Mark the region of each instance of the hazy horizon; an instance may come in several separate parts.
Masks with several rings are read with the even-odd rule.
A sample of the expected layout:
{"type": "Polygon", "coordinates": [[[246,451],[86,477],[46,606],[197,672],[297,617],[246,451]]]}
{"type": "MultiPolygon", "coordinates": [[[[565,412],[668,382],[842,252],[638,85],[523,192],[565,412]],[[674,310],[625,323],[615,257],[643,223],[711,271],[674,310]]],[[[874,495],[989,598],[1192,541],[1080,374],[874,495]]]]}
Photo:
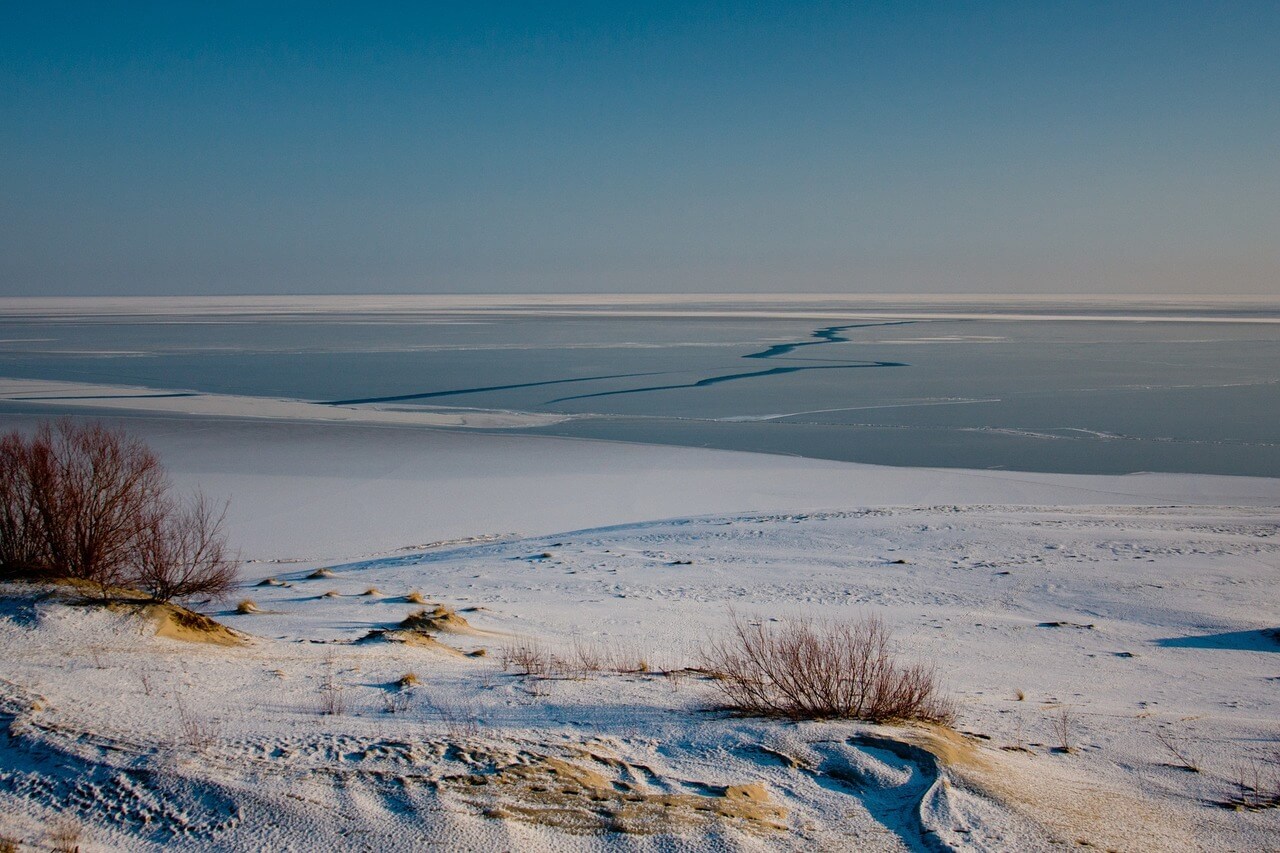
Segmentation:
{"type": "Polygon", "coordinates": [[[1111,8],[1001,4],[653,4],[622,9],[578,4],[387,7],[220,4],[215,7],[8,3],[0,13],[0,296],[732,293],[1127,295],[1280,295],[1280,117],[1273,105],[1280,74],[1280,6],[1183,2],[1111,8]]]}

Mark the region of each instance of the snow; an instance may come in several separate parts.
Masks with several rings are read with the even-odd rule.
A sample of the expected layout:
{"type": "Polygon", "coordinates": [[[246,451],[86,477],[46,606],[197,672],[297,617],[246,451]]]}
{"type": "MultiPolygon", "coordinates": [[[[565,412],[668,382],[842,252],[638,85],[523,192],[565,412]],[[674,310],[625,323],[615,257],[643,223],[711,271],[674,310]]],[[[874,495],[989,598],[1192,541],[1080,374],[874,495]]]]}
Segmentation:
{"type": "MultiPolygon", "coordinates": [[[[126,411],[120,421],[157,448],[179,484],[232,500],[228,526],[248,562],[243,592],[199,609],[254,639],[235,649],[159,638],[145,621],[11,585],[0,605],[0,709],[12,735],[0,753],[0,833],[45,845],[59,814],[82,824],[82,849],[315,850],[341,837],[344,849],[695,850],[1045,850],[1086,843],[1109,850],[1274,849],[1280,838],[1280,810],[1224,810],[1241,770],[1276,751],[1280,608],[1275,594],[1280,552],[1280,480],[1159,474],[1107,477],[889,468],[726,452],[374,425],[158,416],[126,411]],[[934,662],[960,710],[955,742],[933,731],[859,724],[749,720],[717,713],[715,684],[693,670],[708,639],[723,634],[732,611],[750,619],[846,619],[877,612],[891,625],[904,658],[934,662]],[[476,633],[440,634],[440,641],[475,658],[425,646],[355,641],[422,608],[405,600],[412,591],[457,609],[476,633]],[[632,671],[537,680],[502,668],[503,650],[523,641],[563,654],[589,646],[632,671]],[[731,787],[759,783],[768,799],[759,813],[726,796],[731,787]],[[1157,733],[1195,759],[1200,773],[1184,770],[1157,733]],[[1064,707],[1072,752],[1055,752],[1064,707]],[[561,796],[566,777],[596,798],[561,796]],[[422,684],[399,692],[394,682],[412,671],[422,684]],[[335,689],[345,713],[320,713],[335,689]],[[261,613],[235,613],[238,599],[253,599],[261,613]],[[782,831],[768,827],[770,809],[783,809],[782,831]],[[333,577],[307,578],[320,565],[333,577]]],[[[0,426],[30,428],[35,418],[13,415],[0,426]]]]}

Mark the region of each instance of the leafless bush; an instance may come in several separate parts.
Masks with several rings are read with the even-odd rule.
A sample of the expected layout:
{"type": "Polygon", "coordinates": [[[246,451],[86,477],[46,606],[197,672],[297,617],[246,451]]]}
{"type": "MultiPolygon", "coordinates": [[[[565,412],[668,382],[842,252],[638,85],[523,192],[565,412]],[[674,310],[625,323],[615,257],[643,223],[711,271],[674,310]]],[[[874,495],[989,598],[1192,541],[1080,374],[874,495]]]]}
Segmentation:
{"type": "Polygon", "coordinates": [[[411,693],[406,689],[401,690],[389,691],[382,693],[382,709],[384,713],[392,714],[408,712],[411,702],[411,693]]]}
{"type": "Polygon", "coordinates": [[[32,475],[38,468],[33,459],[31,443],[15,432],[0,437],[0,570],[11,575],[37,573],[47,566],[46,547],[42,534],[32,475]]]}
{"type": "Polygon", "coordinates": [[[70,816],[62,816],[54,823],[49,832],[50,846],[55,853],[78,853],[80,849],[80,842],[83,831],[81,824],[74,818],[70,816]]]}
{"type": "Polygon", "coordinates": [[[1051,717],[1051,727],[1058,742],[1057,751],[1064,753],[1071,753],[1075,751],[1074,742],[1074,728],[1075,722],[1073,706],[1066,704],[1062,704],[1057,707],[1057,713],[1051,717]]]}
{"type": "Polygon", "coordinates": [[[504,671],[513,670],[519,675],[534,676],[547,676],[553,673],[554,657],[536,642],[523,640],[501,647],[500,662],[504,671]]]}
{"type": "Polygon", "coordinates": [[[158,458],[142,442],[97,423],[79,424],[66,420],[40,426],[32,439],[30,456],[33,498],[40,520],[48,560],[53,568],[70,577],[93,581],[104,587],[122,584],[129,574],[132,547],[144,521],[164,497],[168,485],[158,458]]]}
{"type": "Polygon", "coordinates": [[[215,720],[206,718],[188,709],[180,695],[174,695],[174,702],[178,717],[179,733],[175,746],[181,746],[196,751],[202,751],[212,746],[218,739],[221,734],[221,725],[215,720]]]}
{"type": "Polygon", "coordinates": [[[464,702],[452,702],[442,698],[432,699],[426,696],[425,701],[429,710],[443,722],[450,737],[456,740],[471,739],[476,738],[483,734],[484,728],[476,710],[473,706],[464,702]]]}
{"type": "Polygon", "coordinates": [[[1258,810],[1273,808],[1280,808],[1280,752],[1265,758],[1255,755],[1247,756],[1236,763],[1234,775],[1234,785],[1237,791],[1222,804],[1233,809],[1258,810]]]}
{"type": "Polygon", "coordinates": [[[1200,773],[1199,761],[1192,752],[1191,741],[1185,738],[1179,737],[1164,728],[1157,728],[1153,734],[1155,738],[1171,757],[1177,762],[1177,766],[1194,773],[1200,773]]]}
{"type": "Polygon", "coordinates": [[[322,715],[331,716],[341,716],[347,712],[347,699],[344,688],[336,679],[333,673],[334,661],[330,658],[326,661],[325,672],[320,688],[319,711],[322,715]]]}
{"type": "Polygon", "coordinates": [[[1025,728],[1025,723],[1021,715],[1015,717],[1015,724],[1010,743],[1002,746],[1001,748],[1007,751],[1018,752],[1032,752],[1026,745],[1025,728]]]}
{"type": "Polygon", "coordinates": [[[851,623],[816,623],[802,620],[771,624],[749,621],[734,615],[729,639],[712,642],[705,653],[705,665],[720,676],[714,683],[735,710],[751,714],[806,719],[841,718],[878,722],[910,720],[946,723],[954,718],[953,704],[942,695],[934,669],[916,664],[900,664],[891,648],[889,630],[876,615],[851,623]]]}
{"type": "Polygon", "coordinates": [[[67,577],[93,582],[106,597],[113,587],[137,585],[157,600],[224,594],[237,583],[237,561],[229,554],[222,528],[224,510],[215,509],[201,495],[187,501],[171,498],[168,480],[158,458],[147,446],[126,433],[94,423],[82,424],[66,420],[41,425],[30,438],[14,431],[0,438],[0,571],[7,575],[67,577]]]}
{"type": "Polygon", "coordinates": [[[227,505],[216,508],[200,493],[186,501],[175,501],[167,498],[157,501],[145,517],[134,543],[134,566],[131,581],[156,600],[165,601],[201,595],[220,597],[227,595],[237,586],[239,561],[229,552],[223,529],[227,505]]]}
{"type": "Polygon", "coordinates": [[[598,643],[590,642],[580,637],[574,636],[570,650],[564,660],[564,668],[576,677],[583,678],[600,673],[609,666],[609,654],[607,649],[598,643]]]}

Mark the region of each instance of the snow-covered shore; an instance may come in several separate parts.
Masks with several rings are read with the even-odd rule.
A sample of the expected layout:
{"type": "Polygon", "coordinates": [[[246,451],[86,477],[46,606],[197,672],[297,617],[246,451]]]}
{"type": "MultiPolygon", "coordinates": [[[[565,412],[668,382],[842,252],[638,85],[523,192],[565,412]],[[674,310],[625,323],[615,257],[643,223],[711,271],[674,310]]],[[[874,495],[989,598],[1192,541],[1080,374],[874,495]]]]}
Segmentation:
{"type": "MultiPolygon", "coordinates": [[[[42,843],[62,812],[80,823],[83,849],[316,849],[317,839],[344,837],[352,849],[400,849],[427,842],[446,849],[943,849],[1040,850],[1085,843],[1108,849],[1271,849],[1279,843],[1280,810],[1232,811],[1219,807],[1253,766],[1273,773],[1280,646],[1268,632],[1280,625],[1275,579],[1280,558],[1280,480],[1176,475],[1106,477],[888,468],[714,451],[400,428],[133,415],[120,422],[155,446],[179,483],[232,499],[229,529],[249,562],[244,593],[261,613],[234,613],[234,601],[201,609],[255,639],[235,649],[157,638],[144,622],[11,589],[0,624],[4,711],[12,735],[3,751],[0,833],[42,843]],[[876,611],[893,626],[904,656],[934,661],[959,705],[962,736],[854,724],[761,722],[713,714],[715,686],[685,669],[726,625],[731,608],[752,618],[850,618],[876,611]],[[544,679],[521,677],[497,663],[516,641],[559,651],[590,644],[631,672],[544,679]],[[458,608],[476,631],[439,637],[471,658],[429,646],[357,641],[418,611],[410,593],[458,608]],[[1055,752],[1064,715],[1073,752],[1055,752]],[[345,713],[320,714],[336,687],[345,713]],[[401,692],[395,681],[412,671],[422,683],[401,692]],[[1191,773],[1166,744],[1177,746],[1200,770],[1191,773]]],[[[30,427],[35,417],[8,415],[0,427],[30,427]]]]}

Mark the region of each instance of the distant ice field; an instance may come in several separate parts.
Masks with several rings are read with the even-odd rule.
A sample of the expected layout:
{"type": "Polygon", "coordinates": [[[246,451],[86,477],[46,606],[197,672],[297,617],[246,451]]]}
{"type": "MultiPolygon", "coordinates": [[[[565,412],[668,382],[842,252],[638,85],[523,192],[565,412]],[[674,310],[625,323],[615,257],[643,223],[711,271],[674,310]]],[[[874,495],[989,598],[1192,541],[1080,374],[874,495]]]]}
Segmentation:
{"type": "MultiPolygon", "coordinates": [[[[752,451],[891,465],[1113,474],[1148,471],[1280,476],[1280,305],[968,301],[726,298],[663,299],[435,300],[373,302],[212,300],[189,303],[0,300],[0,377],[302,401],[381,410],[479,410],[563,416],[529,419],[515,431],[752,451]]],[[[0,403],[0,412],[56,412],[57,401],[19,393],[0,403]]]]}

